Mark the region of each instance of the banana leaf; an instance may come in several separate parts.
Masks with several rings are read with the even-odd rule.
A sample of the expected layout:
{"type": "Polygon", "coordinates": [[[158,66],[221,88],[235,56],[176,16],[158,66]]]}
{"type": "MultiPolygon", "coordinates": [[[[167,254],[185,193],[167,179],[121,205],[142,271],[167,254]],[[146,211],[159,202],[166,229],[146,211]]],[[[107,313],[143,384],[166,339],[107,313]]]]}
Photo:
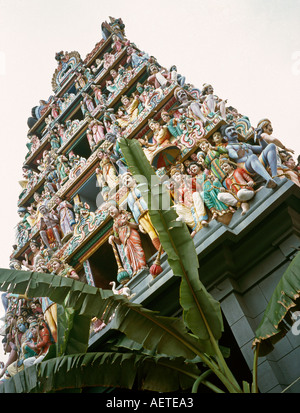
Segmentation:
{"type": "Polygon", "coordinates": [[[253,346],[258,346],[259,349],[258,356],[264,356],[273,350],[274,344],[284,337],[289,330],[293,323],[292,312],[299,308],[300,304],[300,252],[298,252],[289,265],[275,289],[273,294],[264,313],[263,318],[255,333],[255,339],[253,342],[253,346]]]}
{"type": "Polygon", "coordinates": [[[183,319],[187,326],[204,344],[209,354],[214,354],[214,349],[210,344],[210,335],[212,334],[215,340],[219,340],[223,331],[223,321],[220,307],[220,303],[213,299],[199,279],[199,263],[193,240],[186,225],[181,222],[176,221],[177,215],[173,208],[162,209],[162,207],[168,205],[168,199],[169,195],[159,183],[159,180],[144,154],[140,144],[135,140],[122,139],[120,141],[121,149],[129,169],[138,183],[141,191],[148,204],[149,212],[151,220],[158,233],[160,241],[164,250],[167,254],[169,264],[174,274],[182,278],[180,289],[180,304],[183,309],[183,319]]]}
{"type": "Polygon", "coordinates": [[[91,317],[87,317],[79,314],[79,310],[75,310],[69,307],[64,307],[61,305],[57,305],[57,344],[56,349],[57,351],[56,356],[68,355],[72,354],[83,353],[87,351],[88,347],[88,342],[90,334],[90,327],[91,317]]]}
{"type": "Polygon", "coordinates": [[[69,389],[81,389],[87,387],[99,386],[118,389],[132,389],[134,385],[140,390],[171,392],[190,389],[199,374],[199,368],[194,364],[188,364],[184,358],[151,357],[144,355],[100,352],[102,353],[85,353],[54,358],[32,366],[28,367],[0,384],[0,393],[42,393],[62,391],[69,391],[69,389]]]}
{"type": "MultiPolygon", "coordinates": [[[[116,295],[110,290],[105,290],[87,285],[79,281],[61,277],[53,274],[47,274],[35,272],[0,269],[0,290],[22,294],[26,293],[27,297],[46,296],[58,304],[71,306],[77,312],[76,316],[80,315],[89,318],[95,317],[100,318],[106,323],[112,317],[111,327],[122,332],[131,339],[141,344],[147,349],[161,354],[192,359],[201,352],[205,352],[206,348],[202,341],[189,334],[182,320],[178,318],[164,317],[158,315],[158,313],[144,308],[139,304],[132,303],[126,298],[120,295],[116,295]],[[22,281],[18,283],[19,276],[22,281]],[[75,299],[72,298],[74,291],[75,299]]],[[[62,347],[58,352],[66,352],[62,347]]],[[[86,329],[86,320],[83,321],[86,329]]]]}

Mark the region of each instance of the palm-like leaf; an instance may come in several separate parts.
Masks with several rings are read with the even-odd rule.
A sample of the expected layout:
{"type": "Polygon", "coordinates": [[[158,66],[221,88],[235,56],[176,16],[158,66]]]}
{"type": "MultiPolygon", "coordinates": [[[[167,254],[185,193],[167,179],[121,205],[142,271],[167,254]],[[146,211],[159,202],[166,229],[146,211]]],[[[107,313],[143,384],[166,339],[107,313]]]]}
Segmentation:
{"type": "Polygon", "coordinates": [[[165,357],[150,357],[146,355],[115,353],[86,353],[53,358],[36,365],[28,367],[0,385],[0,393],[43,393],[97,386],[132,389],[134,385],[140,390],[147,390],[165,392],[170,392],[190,389],[199,374],[197,366],[193,364],[187,364],[185,359],[179,358],[171,360],[165,357]]]}
{"type": "MultiPolygon", "coordinates": [[[[114,315],[111,327],[123,332],[131,339],[142,344],[146,348],[161,354],[192,359],[200,352],[207,351],[202,342],[188,333],[184,324],[180,319],[160,316],[155,312],[144,308],[138,304],[132,303],[120,295],[115,295],[111,290],[104,290],[67,278],[63,278],[57,275],[34,272],[0,269],[0,290],[4,290],[22,294],[26,293],[28,297],[45,296],[67,308],[72,308],[79,315],[90,319],[94,317],[101,318],[106,322],[114,315]]],[[[59,349],[58,355],[66,350],[59,349]]],[[[86,320],[82,319],[86,329],[86,320]]]]}
{"type": "Polygon", "coordinates": [[[288,267],[275,289],[266,309],[262,320],[257,330],[253,345],[259,345],[259,356],[264,356],[273,350],[273,345],[281,339],[287,333],[289,324],[290,326],[293,322],[290,310],[298,307],[300,303],[300,252],[298,252],[288,267]]]}

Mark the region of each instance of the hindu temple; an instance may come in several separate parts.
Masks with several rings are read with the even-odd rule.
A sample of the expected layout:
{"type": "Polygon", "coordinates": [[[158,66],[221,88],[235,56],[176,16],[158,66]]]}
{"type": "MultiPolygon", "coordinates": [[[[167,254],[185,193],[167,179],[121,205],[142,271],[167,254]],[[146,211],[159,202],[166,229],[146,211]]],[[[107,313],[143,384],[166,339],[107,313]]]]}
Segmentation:
{"type": "MultiPolygon", "coordinates": [[[[199,278],[210,295],[220,303],[225,329],[219,344],[231,349],[229,360],[238,375],[248,377],[252,371],[254,335],[275,288],[298,251],[300,244],[300,167],[293,149],[286,147],[284,141],[273,137],[272,119],[267,119],[263,112],[259,124],[251,124],[251,114],[240,114],[238,108],[228,105],[206,78],[194,86],[176,66],[167,67],[126,37],[125,25],[121,18],[110,18],[101,24],[100,37],[84,59],[77,51],[58,51],[55,56],[50,98],[43,97],[30,109],[23,143],[29,149],[20,170],[22,174],[17,210],[20,217],[10,258],[10,269],[58,275],[118,294],[165,317],[180,317],[182,310],[179,304],[179,280],[171,267],[163,243],[164,231],[155,226],[151,213],[155,208],[152,198],[151,206],[144,190],[146,178],[137,173],[134,162],[152,172],[152,189],[160,188],[166,205],[157,205],[157,210],[171,210],[175,215],[174,226],[184,226],[190,234],[199,262],[199,278]],[[134,144],[131,158],[125,149],[126,142],[134,144]]],[[[3,292],[2,299],[6,314],[1,331],[3,344],[9,356],[1,371],[1,381],[5,382],[20,371],[32,365],[32,359],[42,361],[52,344],[57,341],[57,310],[55,302],[44,297],[29,298],[25,295],[3,292]],[[44,340],[29,344],[35,334],[25,335],[43,323],[39,334],[44,340]]],[[[258,359],[259,391],[265,393],[282,391],[299,377],[299,337],[289,330],[270,353],[258,359]]],[[[97,351],[115,335],[110,321],[95,317],[90,326],[89,351],[97,351]]],[[[289,390],[295,392],[300,389],[299,382],[289,390]]]]}

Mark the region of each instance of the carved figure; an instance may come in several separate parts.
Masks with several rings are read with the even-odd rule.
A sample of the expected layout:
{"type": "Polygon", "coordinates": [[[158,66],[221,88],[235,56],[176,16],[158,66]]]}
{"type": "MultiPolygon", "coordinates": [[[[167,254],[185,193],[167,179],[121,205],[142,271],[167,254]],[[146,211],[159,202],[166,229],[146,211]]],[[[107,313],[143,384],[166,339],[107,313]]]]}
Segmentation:
{"type": "Polygon", "coordinates": [[[201,104],[199,100],[196,100],[187,94],[189,93],[184,89],[180,88],[176,88],[174,92],[174,97],[178,100],[180,104],[177,108],[181,113],[186,113],[187,116],[195,118],[197,120],[201,120],[204,126],[208,123],[208,122],[203,113],[201,109],[201,104]]]}
{"type": "Polygon", "coordinates": [[[242,211],[241,214],[244,216],[249,209],[249,201],[254,198],[255,192],[253,188],[255,183],[251,176],[247,172],[241,168],[234,168],[230,161],[226,159],[221,159],[220,162],[221,167],[227,175],[223,183],[225,188],[220,188],[220,192],[218,195],[218,199],[227,205],[230,205],[236,208],[241,207],[242,211]]]}
{"type": "Polygon", "coordinates": [[[80,279],[74,268],[69,265],[61,260],[57,258],[52,258],[49,263],[50,268],[51,267],[54,274],[59,275],[63,277],[71,278],[75,280],[80,280],[80,279]]]}
{"type": "Polygon", "coordinates": [[[122,175],[121,181],[123,185],[127,187],[128,189],[127,199],[126,200],[129,207],[136,222],[139,226],[140,231],[148,234],[155,248],[159,251],[160,242],[156,231],[151,221],[149,213],[147,204],[140,191],[137,187],[137,184],[133,177],[131,173],[127,172],[122,175]]]}
{"type": "Polygon", "coordinates": [[[110,189],[114,188],[118,183],[119,179],[117,173],[113,164],[110,159],[109,155],[101,150],[98,150],[97,155],[100,161],[99,164],[100,167],[96,169],[97,179],[101,180],[100,181],[99,183],[101,187],[103,185],[103,181],[108,185],[110,189]]]}
{"type": "Polygon", "coordinates": [[[176,166],[172,166],[170,170],[170,176],[174,184],[173,192],[174,202],[174,206],[175,210],[178,215],[177,221],[182,221],[188,225],[192,231],[191,233],[191,237],[194,237],[198,231],[202,228],[201,219],[198,215],[197,210],[195,207],[193,196],[193,192],[191,187],[189,184],[192,182],[186,182],[186,177],[180,172],[176,166]]]}
{"type": "Polygon", "coordinates": [[[208,115],[211,112],[215,113],[219,110],[223,119],[225,120],[226,118],[226,106],[227,100],[222,100],[218,98],[219,97],[213,94],[214,90],[212,86],[209,84],[204,84],[203,87],[202,92],[202,96],[204,96],[204,100],[203,103],[204,107],[206,106],[208,115]]]}
{"type": "Polygon", "coordinates": [[[42,214],[40,235],[45,246],[50,250],[52,249],[51,244],[57,243],[57,247],[62,247],[61,239],[60,234],[59,219],[57,215],[53,211],[49,211],[46,205],[42,204],[38,207],[39,212],[42,214]]]}
{"type": "Polygon", "coordinates": [[[147,82],[151,85],[153,85],[155,89],[162,88],[162,89],[166,87],[171,84],[171,76],[169,72],[162,68],[159,68],[157,64],[153,63],[152,62],[149,66],[148,71],[150,75],[147,79],[147,82]]]}
{"type": "Polygon", "coordinates": [[[55,198],[55,202],[57,206],[56,210],[59,216],[59,218],[60,228],[63,234],[63,241],[65,240],[73,234],[73,230],[75,223],[75,217],[73,208],[72,204],[65,200],[62,200],[60,197],[56,196],[55,198]]]}
{"type": "Polygon", "coordinates": [[[243,142],[239,142],[237,133],[233,125],[225,125],[221,127],[221,134],[227,139],[228,143],[226,147],[230,158],[240,167],[246,170],[251,175],[257,174],[265,180],[267,188],[275,188],[277,185],[273,178],[277,175],[277,162],[276,145],[273,143],[269,144],[259,136],[260,145],[252,145],[243,142]],[[270,168],[271,175],[267,172],[266,168],[270,168]]]}
{"type": "Polygon", "coordinates": [[[147,267],[145,255],[139,234],[137,230],[139,225],[135,222],[130,213],[124,210],[119,210],[115,205],[111,204],[107,207],[109,212],[114,221],[113,227],[114,235],[109,236],[109,242],[112,246],[113,241],[114,242],[119,245],[122,244],[124,248],[125,254],[132,269],[133,276],[137,274],[141,270],[147,267]]]}
{"type": "Polygon", "coordinates": [[[40,244],[35,240],[31,240],[30,243],[30,248],[32,252],[32,258],[30,263],[29,264],[28,256],[29,255],[25,254],[25,260],[22,260],[22,264],[30,270],[32,271],[36,270],[36,266],[39,260],[44,258],[41,252],[40,248],[40,244]]]}

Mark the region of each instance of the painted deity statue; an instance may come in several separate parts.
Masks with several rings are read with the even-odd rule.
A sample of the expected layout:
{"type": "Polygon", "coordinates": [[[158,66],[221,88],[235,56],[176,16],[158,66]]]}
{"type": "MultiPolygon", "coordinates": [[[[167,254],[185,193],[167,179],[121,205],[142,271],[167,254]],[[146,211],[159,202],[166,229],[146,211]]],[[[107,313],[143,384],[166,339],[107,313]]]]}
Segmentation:
{"type": "Polygon", "coordinates": [[[225,177],[225,176],[224,172],[220,166],[219,162],[220,156],[225,155],[229,156],[228,155],[226,148],[220,147],[216,148],[211,145],[206,139],[201,139],[199,144],[199,148],[205,153],[205,158],[204,160],[206,164],[208,169],[210,169],[213,174],[216,178],[222,182],[225,177]]]}
{"type": "Polygon", "coordinates": [[[298,181],[297,176],[295,179],[295,174],[285,164],[285,162],[282,162],[282,159],[280,155],[280,151],[284,151],[290,155],[294,153],[294,150],[285,147],[285,145],[277,138],[273,136],[273,128],[271,123],[269,119],[263,119],[258,122],[256,131],[258,135],[265,141],[269,144],[272,143],[276,145],[277,161],[277,170],[279,176],[285,176],[292,181],[298,185],[298,181]]]}
{"type": "Polygon", "coordinates": [[[60,232],[59,219],[57,215],[53,211],[49,211],[46,205],[42,203],[38,208],[38,209],[41,214],[41,227],[40,234],[43,242],[46,247],[50,250],[52,249],[52,245],[56,244],[55,245],[60,248],[62,247],[60,232]]]}
{"type": "Polygon", "coordinates": [[[87,109],[89,113],[91,113],[95,110],[95,106],[92,98],[88,93],[82,92],[83,100],[84,104],[85,104],[87,109]]]}
{"type": "Polygon", "coordinates": [[[129,116],[129,120],[128,124],[131,123],[132,123],[137,119],[139,112],[139,104],[140,102],[138,96],[137,97],[134,93],[133,95],[134,96],[130,98],[125,95],[124,94],[121,98],[121,101],[125,110],[127,115],[129,116]]]}
{"type": "Polygon", "coordinates": [[[166,125],[161,126],[159,122],[153,119],[149,119],[148,122],[149,127],[153,133],[152,142],[150,143],[144,139],[139,139],[139,141],[144,147],[143,149],[146,156],[150,163],[151,163],[153,159],[157,152],[162,148],[166,147],[171,144],[170,139],[170,134],[166,125]]]}
{"type": "Polygon", "coordinates": [[[96,119],[92,119],[89,123],[89,128],[92,132],[93,135],[93,139],[96,145],[98,145],[103,141],[105,140],[105,128],[102,122],[96,119]]]}
{"type": "Polygon", "coordinates": [[[37,264],[40,259],[44,259],[40,249],[40,244],[35,240],[31,240],[30,243],[30,249],[32,253],[32,257],[30,263],[27,254],[25,254],[25,260],[22,260],[22,265],[24,265],[29,270],[33,271],[37,270],[37,264]]]}
{"type": "Polygon", "coordinates": [[[176,139],[180,137],[183,132],[181,128],[180,127],[180,119],[173,116],[166,111],[162,111],[161,114],[161,118],[168,129],[171,135],[176,139]]]}
{"type": "Polygon", "coordinates": [[[149,58],[149,55],[145,53],[141,52],[139,52],[130,45],[128,45],[126,49],[127,55],[127,64],[128,64],[134,69],[135,69],[140,65],[145,62],[148,62],[149,58]]]}
{"type": "MultiPolygon", "coordinates": [[[[218,199],[218,195],[222,186],[221,182],[215,177],[207,167],[202,156],[197,156],[197,162],[194,161],[189,164],[188,168],[193,170],[192,166],[193,162],[197,164],[197,169],[192,175],[197,171],[196,179],[197,189],[204,203],[206,210],[210,211],[212,215],[212,219],[216,219],[218,220],[225,215],[232,212],[235,212],[232,207],[225,204],[218,199]]],[[[203,154],[205,157],[205,153],[200,153],[203,154]]]]}
{"type": "Polygon", "coordinates": [[[126,200],[129,207],[136,222],[139,226],[140,231],[148,234],[155,248],[158,250],[160,246],[160,242],[156,231],[151,221],[149,213],[147,204],[140,191],[137,186],[137,184],[133,177],[131,173],[127,172],[122,175],[121,180],[122,184],[128,188],[127,198],[126,200]]]}
{"type": "Polygon", "coordinates": [[[105,107],[106,103],[106,99],[104,94],[102,93],[101,88],[97,85],[92,84],[91,87],[93,91],[95,101],[96,105],[101,107],[105,107]]]}
{"type": "Polygon", "coordinates": [[[64,156],[66,155],[58,155],[55,160],[55,164],[58,176],[59,176],[59,182],[60,186],[63,186],[65,182],[66,183],[69,178],[69,174],[70,168],[69,169],[68,159],[64,156]]]}
{"type": "Polygon", "coordinates": [[[114,222],[113,227],[114,234],[109,237],[109,242],[112,246],[114,242],[119,245],[122,244],[124,248],[125,254],[133,273],[133,277],[141,270],[147,267],[146,259],[144,251],[142,245],[140,236],[137,230],[138,229],[138,225],[135,221],[130,213],[124,210],[119,210],[115,205],[111,204],[108,206],[108,210],[114,222]]]}
{"type": "Polygon", "coordinates": [[[195,100],[195,99],[188,95],[188,93],[185,89],[181,88],[176,88],[174,92],[174,97],[178,100],[180,104],[177,108],[181,113],[185,113],[187,117],[192,117],[197,120],[199,120],[203,123],[204,127],[208,122],[204,115],[202,111],[202,106],[199,100],[195,100]]]}
{"type": "Polygon", "coordinates": [[[198,214],[198,209],[195,205],[194,201],[192,188],[189,182],[185,181],[186,176],[182,174],[180,170],[176,166],[172,166],[170,170],[170,176],[174,184],[173,189],[174,208],[178,216],[177,220],[184,221],[191,230],[191,236],[194,237],[198,231],[202,228],[201,218],[198,214]]]}
{"type": "Polygon", "coordinates": [[[49,263],[49,265],[51,268],[53,273],[60,276],[73,279],[76,280],[80,280],[80,279],[74,268],[69,265],[61,260],[57,258],[52,258],[49,263]]]}
{"type": "Polygon", "coordinates": [[[293,182],[298,186],[300,186],[300,168],[298,167],[297,166],[295,161],[293,157],[288,152],[287,154],[282,162],[284,175],[286,176],[293,182]]]}
{"type": "Polygon", "coordinates": [[[241,207],[242,211],[241,214],[245,215],[249,209],[249,201],[254,198],[255,192],[253,188],[255,183],[251,176],[247,173],[244,169],[233,166],[230,160],[225,158],[220,160],[221,167],[226,174],[226,177],[223,183],[224,188],[220,188],[220,192],[218,195],[218,199],[227,205],[237,208],[241,207]]]}
{"type": "Polygon", "coordinates": [[[65,200],[62,200],[60,197],[56,196],[55,198],[55,202],[57,206],[56,210],[59,216],[59,218],[60,228],[63,234],[63,239],[65,239],[73,234],[73,231],[75,223],[75,217],[72,204],[65,200]]]}
{"type": "Polygon", "coordinates": [[[148,70],[149,76],[147,79],[147,81],[150,85],[154,86],[155,89],[162,88],[162,89],[166,87],[171,84],[171,73],[166,70],[162,68],[159,68],[158,64],[152,63],[149,66],[148,70]]]}
{"type": "Polygon", "coordinates": [[[234,125],[225,125],[220,128],[222,134],[228,142],[226,148],[231,159],[240,167],[244,169],[252,176],[256,174],[266,181],[266,187],[270,188],[274,188],[278,185],[273,178],[277,175],[277,160],[276,145],[273,143],[268,144],[265,140],[260,137],[258,138],[260,145],[252,145],[243,142],[239,142],[237,133],[235,129],[234,125]],[[266,168],[270,169],[271,175],[268,173],[266,168]]]}
{"type": "Polygon", "coordinates": [[[114,188],[118,183],[119,179],[115,168],[111,160],[109,155],[101,150],[97,150],[97,156],[99,159],[99,168],[96,169],[97,178],[99,182],[100,186],[102,186],[106,183],[110,189],[114,188]]]}
{"type": "Polygon", "coordinates": [[[227,100],[220,100],[218,96],[214,95],[214,91],[213,87],[209,84],[204,84],[203,86],[202,93],[203,98],[204,96],[203,107],[203,111],[207,114],[212,113],[210,112],[215,113],[218,111],[220,111],[222,117],[225,121],[227,115],[226,114],[226,106],[227,100]]]}

